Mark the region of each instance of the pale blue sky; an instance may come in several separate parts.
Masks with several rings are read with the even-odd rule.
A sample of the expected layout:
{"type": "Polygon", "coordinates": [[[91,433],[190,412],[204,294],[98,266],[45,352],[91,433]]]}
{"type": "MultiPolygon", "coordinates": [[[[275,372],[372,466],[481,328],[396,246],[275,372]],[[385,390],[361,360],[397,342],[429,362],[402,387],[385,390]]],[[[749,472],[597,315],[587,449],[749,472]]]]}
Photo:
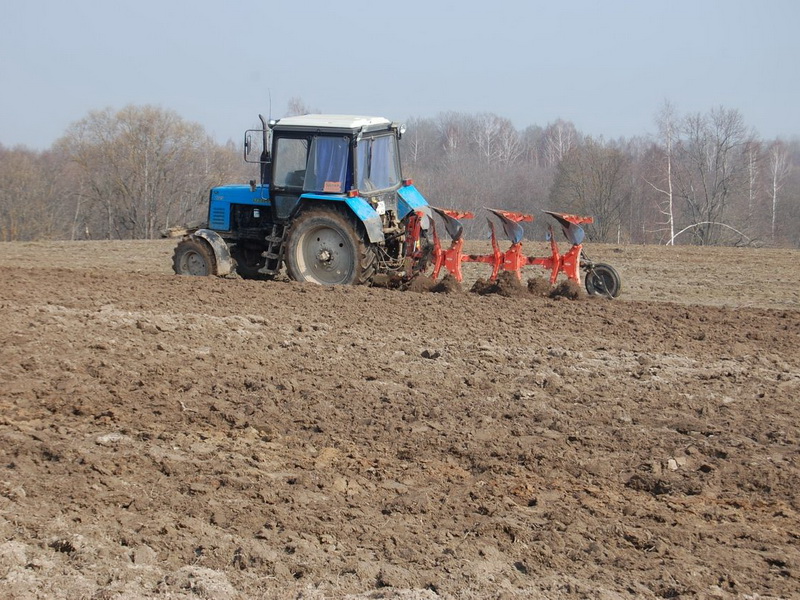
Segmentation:
{"type": "Polygon", "coordinates": [[[257,113],[268,113],[271,93],[273,118],[283,115],[292,96],[325,112],[378,115],[401,121],[413,117],[435,117],[443,111],[491,112],[510,119],[519,128],[570,119],[584,133],[611,138],[655,132],[654,115],[666,98],[682,113],[707,111],[716,105],[741,110],[747,124],[764,138],[800,136],[800,0],[640,0],[477,1],[263,0],[38,0],[0,0],[0,144],[45,149],[63,134],[69,124],[86,116],[90,110],[147,104],[173,110],[188,120],[199,122],[219,141],[239,140],[243,130],[257,123],[257,113]]]}

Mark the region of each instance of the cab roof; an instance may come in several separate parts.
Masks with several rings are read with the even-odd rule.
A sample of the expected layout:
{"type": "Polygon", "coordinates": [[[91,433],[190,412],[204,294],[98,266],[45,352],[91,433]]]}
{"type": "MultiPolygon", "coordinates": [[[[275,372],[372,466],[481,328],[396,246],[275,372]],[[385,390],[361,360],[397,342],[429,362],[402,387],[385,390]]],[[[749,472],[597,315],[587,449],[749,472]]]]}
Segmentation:
{"type": "Polygon", "coordinates": [[[324,129],[329,130],[364,131],[387,129],[392,125],[391,121],[382,117],[351,115],[327,114],[306,114],[306,115],[287,117],[277,120],[272,129],[301,130],[309,129],[318,130],[324,129]]]}

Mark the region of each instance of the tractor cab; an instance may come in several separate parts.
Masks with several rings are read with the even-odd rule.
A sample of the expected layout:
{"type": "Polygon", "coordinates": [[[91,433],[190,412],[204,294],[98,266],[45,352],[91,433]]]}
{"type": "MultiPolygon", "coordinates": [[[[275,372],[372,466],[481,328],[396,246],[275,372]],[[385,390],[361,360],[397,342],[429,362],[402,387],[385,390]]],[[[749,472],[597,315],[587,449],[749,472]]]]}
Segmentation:
{"type": "Polygon", "coordinates": [[[275,222],[286,222],[294,216],[304,201],[339,201],[344,198],[362,198],[379,216],[396,209],[397,192],[402,183],[398,145],[403,127],[384,118],[341,115],[322,115],[317,114],[291,117],[265,123],[263,130],[248,130],[245,140],[245,160],[262,163],[261,176],[262,190],[270,202],[275,222]]]}

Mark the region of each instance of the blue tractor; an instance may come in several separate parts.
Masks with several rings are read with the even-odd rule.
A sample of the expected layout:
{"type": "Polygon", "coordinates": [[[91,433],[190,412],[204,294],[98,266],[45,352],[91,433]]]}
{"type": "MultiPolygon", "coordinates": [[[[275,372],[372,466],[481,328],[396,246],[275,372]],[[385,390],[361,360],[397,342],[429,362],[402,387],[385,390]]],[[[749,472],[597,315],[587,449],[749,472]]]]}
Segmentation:
{"type": "Polygon", "coordinates": [[[251,181],[249,185],[227,185],[211,189],[207,226],[188,232],[174,250],[173,270],[180,275],[223,276],[235,272],[244,278],[267,279],[275,277],[284,268],[293,280],[328,285],[369,283],[377,273],[409,273],[425,267],[432,248],[427,234],[431,217],[429,205],[410,180],[402,179],[398,143],[404,128],[382,117],[310,114],[266,122],[261,115],[262,129],[246,131],[244,147],[245,161],[260,164],[260,182],[251,181]]]}

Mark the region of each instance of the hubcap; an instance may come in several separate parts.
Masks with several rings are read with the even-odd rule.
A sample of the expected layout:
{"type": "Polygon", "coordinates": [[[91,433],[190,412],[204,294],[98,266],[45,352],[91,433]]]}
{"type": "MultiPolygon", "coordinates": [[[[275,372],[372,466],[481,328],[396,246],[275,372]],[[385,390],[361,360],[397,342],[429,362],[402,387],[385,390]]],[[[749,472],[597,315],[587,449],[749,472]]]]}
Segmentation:
{"type": "Polygon", "coordinates": [[[353,251],[344,235],[336,229],[326,226],[322,226],[308,232],[304,237],[299,252],[302,265],[302,270],[306,276],[306,280],[328,285],[346,283],[354,267],[354,258],[353,251]]]}
{"type": "Polygon", "coordinates": [[[202,256],[195,252],[189,252],[184,257],[183,263],[184,271],[193,276],[205,276],[207,273],[207,266],[205,261],[202,256]]]}

